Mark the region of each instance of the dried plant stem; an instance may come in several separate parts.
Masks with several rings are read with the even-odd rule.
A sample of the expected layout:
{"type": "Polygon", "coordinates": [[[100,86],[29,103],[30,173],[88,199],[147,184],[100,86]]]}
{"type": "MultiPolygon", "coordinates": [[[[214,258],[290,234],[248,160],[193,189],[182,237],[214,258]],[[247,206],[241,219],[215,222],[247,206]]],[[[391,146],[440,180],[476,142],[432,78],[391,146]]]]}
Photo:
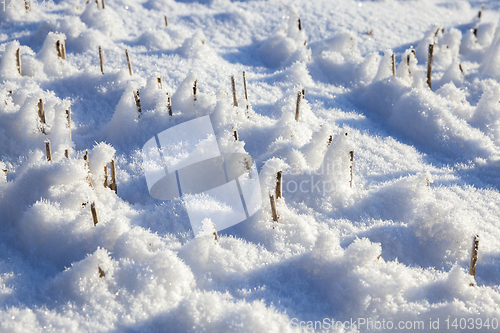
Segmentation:
{"type": "Polygon", "coordinates": [[[87,171],[87,176],[86,178],[90,187],[93,189],[94,189],[90,175],[90,171],[89,160],[88,150],[87,149],[84,156],[85,166],[85,167],[87,171]]]}
{"type": "Polygon", "coordinates": [[[21,60],[20,52],[20,48],[19,47],[16,51],[16,66],[18,71],[20,75],[22,75],[21,60]]]}
{"type": "Polygon", "coordinates": [[[219,241],[218,236],[216,228],[216,226],[217,225],[213,224],[213,231],[214,229],[213,235],[216,242],[217,244],[219,241]]]}
{"type": "Polygon", "coordinates": [[[300,109],[301,102],[302,96],[300,90],[297,96],[296,108],[295,119],[297,121],[299,121],[300,109]]]}
{"type": "Polygon", "coordinates": [[[52,161],[51,147],[50,142],[48,139],[45,143],[46,149],[46,157],[48,161],[52,161]]]}
{"type": "Polygon", "coordinates": [[[142,113],[141,103],[140,90],[138,89],[132,93],[134,93],[135,103],[136,101],[136,105],[138,108],[139,115],[138,116],[139,118],[142,113]]]}
{"type": "Polygon", "coordinates": [[[66,111],[67,127],[69,130],[69,137],[71,140],[71,107],[69,107],[66,111]]]}
{"type": "Polygon", "coordinates": [[[168,26],[168,20],[166,15],[164,15],[165,26],[168,26]]]}
{"type": "Polygon", "coordinates": [[[350,163],[350,188],[354,187],[353,186],[353,173],[354,155],[354,151],[350,151],[349,153],[350,163]]]}
{"type": "Polygon", "coordinates": [[[301,20],[302,19],[298,18],[298,28],[300,32],[302,29],[301,20]]]}
{"type": "Polygon", "coordinates": [[[38,115],[40,120],[41,126],[41,132],[45,134],[45,132],[44,125],[46,124],[44,111],[43,100],[41,99],[39,99],[38,106],[38,115]]]}
{"type": "Polygon", "coordinates": [[[333,136],[331,134],[330,136],[327,143],[327,149],[329,147],[333,140],[333,136]]]}
{"type": "Polygon", "coordinates": [[[62,58],[61,48],[60,46],[60,42],[58,39],[56,42],[56,48],[58,55],[59,58],[62,58]]]}
{"type": "Polygon", "coordinates": [[[127,49],[125,49],[126,58],[128,66],[130,76],[132,76],[132,68],[130,60],[129,54],[127,49]]]}
{"type": "Polygon", "coordinates": [[[56,48],[58,55],[59,58],[64,59],[65,59],[65,50],[64,43],[59,40],[57,40],[56,43],[56,48]]]}
{"type": "Polygon", "coordinates": [[[438,35],[441,29],[441,28],[438,27],[435,32],[434,37],[436,38],[438,35]]]}
{"type": "Polygon", "coordinates": [[[98,266],[99,277],[100,279],[106,276],[105,272],[98,266]]]}
{"type": "Polygon", "coordinates": [[[67,149],[66,148],[64,154],[67,159],[69,159],[69,150],[67,149]]]}
{"type": "Polygon", "coordinates": [[[100,45],[99,47],[99,53],[100,63],[101,73],[104,74],[104,63],[102,47],[100,45]]]}
{"type": "Polygon", "coordinates": [[[195,80],[193,85],[193,89],[194,101],[197,101],[197,80],[195,80]]]}
{"type": "Polygon", "coordinates": [[[167,105],[169,115],[172,116],[172,107],[171,100],[171,96],[168,96],[168,107],[167,105]]]}
{"type": "Polygon", "coordinates": [[[159,89],[162,90],[163,88],[162,81],[161,77],[158,77],[157,80],[159,89]]]}
{"type": "Polygon", "coordinates": [[[25,5],[25,11],[27,12],[31,11],[31,4],[30,0],[26,0],[24,1],[25,5]]]}
{"type": "Polygon", "coordinates": [[[248,95],[247,91],[247,87],[246,74],[244,70],[243,72],[243,76],[244,90],[246,102],[246,107],[248,111],[249,108],[248,95]]]}
{"type": "MultiPolygon", "coordinates": [[[[475,235],[472,246],[470,263],[469,268],[469,275],[475,277],[477,261],[478,259],[478,255],[479,239],[480,241],[479,235],[475,235]]],[[[471,287],[475,284],[471,283],[471,287]]]]}
{"type": "Polygon", "coordinates": [[[102,8],[105,9],[106,8],[105,1],[106,0],[102,0],[102,8]]]}
{"type": "Polygon", "coordinates": [[[393,53],[391,57],[392,67],[392,76],[396,76],[396,71],[395,58],[395,54],[393,53]]]}
{"type": "Polygon", "coordinates": [[[117,193],[117,183],[116,176],[115,163],[114,158],[110,163],[111,176],[111,180],[112,184],[111,185],[111,189],[117,193]]]}
{"type": "Polygon", "coordinates": [[[459,68],[462,74],[465,74],[465,72],[461,63],[460,61],[459,66],[459,68]]]}
{"type": "Polygon", "coordinates": [[[95,226],[99,223],[99,219],[96,208],[95,203],[96,202],[92,202],[91,207],[91,211],[93,219],[94,226],[95,226]]]}
{"type": "Polygon", "coordinates": [[[38,101],[38,117],[40,118],[40,122],[44,124],[45,124],[45,112],[43,106],[43,100],[40,98],[38,101]]]}
{"type": "Polygon", "coordinates": [[[108,166],[107,163],[104,167],[104,184],[103,182],[104,188],[107,188],[108,186],[108,176],[109,178],[108,170],[108,166]]]}
{"type": "Polygon", "coordinates": [[[434,44],[429,44],[428,56],[427,71],[427,83],[429,87],[430,88],[431,88],[432,74],[432,68],[433,56],[434,44]]]}
{"type": "Polygon", "coordinates": [[[233,133],[233,134],[235,141],[239,141],[239,138],[238,129],[239,128],[235,127],[233,133]]]}
{"type": "Polygon", "coordinates": [[[302,90],[302,99],[305,99],[305,93],[306,89],[304,87],[302,90]]]}
{"type": "Polygon", "coordinates": [[[66,60],[66,53],[65,42],[64,39],[61,43],[62,59],[65,60],[66,60]]]}
{"type": "Polygon", "coordinates": [[[235,78],[233,74],[231,78],[232,84],[233,101],[233,105],[236,107],[238,107],[237,97],[236,92],[236,87],[235,78]]]}
{"type": "Polygon", "coordinates": [[[407,57],[407,67],[410,78],[412,77],[412,74],[410,68],[410,62],[411,54],[408,54],[407,57]]]}
{"type": "Polygon", "coordinates": [[[281,198],[282,198],[282,184],[283,176],[282,171],[278,171],[277,175],[276,188],[275,190],[276,194],[276,199],[281,198]]]}
{"type": "Polygon", "coordinates": [[[272,213],[273,221],[278,222],[278,216],[276,208],[276,204],[274,195],[270,195],[270,199],[271,209],[272,213]]]}

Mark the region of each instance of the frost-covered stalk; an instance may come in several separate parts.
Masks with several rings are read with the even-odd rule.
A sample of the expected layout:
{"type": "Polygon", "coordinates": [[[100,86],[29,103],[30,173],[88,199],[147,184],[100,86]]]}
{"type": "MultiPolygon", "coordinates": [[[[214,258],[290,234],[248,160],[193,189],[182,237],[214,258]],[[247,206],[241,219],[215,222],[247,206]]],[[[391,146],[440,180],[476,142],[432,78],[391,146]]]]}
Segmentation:
{"type": "Polygon", "coordinates": [[[157,80],[159,89],[162,90],[163,88],[162,81],[161,77],[158,77],[157,80]]]}
{"type": "Polygon", "coordinates": [[[20,75],[22,75],[21,60],[20,52],[20,48],[19,47],[16,51],[16,66],[20,75]]]}
{"type": "Polygon", "coordinates": [[[434,39],[435,37],[434,41],[436,39],[441,29],[441,28],[438,27],[435,32],[434,35],[434,39]]]}
{"type": "Polygon", "coordinates": [[[350,151],[349,153],[350,163],[350,188],[354,187],[353,186],[353,173],[354,155],[354,151],[350,151]]]}
{"type": "Polygon", "coordinates": [[[58,55],[58,57],[62,59],[63,58],[62,49],[61,43],[60,40],[57,40],[56,43],[56,47],[58,55]]]}
{"type": "Polygon", "coordinates": [[[164,15],[165,26],[168,26],[168,20],[166,15],[164,15]]]}
{"type": "Polygon", "coordinates": [[[302,97],[302,95],[300,91],[299,90],[297,97],[296,107],[295,120],[297,121],[299,120],[300,108],[302,97]]]}
{"type": "Polygon", "coordinates": [[[274,195],[270,195],[270,199],[271,209],[272,213],[273,221],[278,222],[278,216],[276,208],[275,196],[274,195]]]}
{"type": "Polygon", "coordinates": [[[482,6],[478,13],[478,20],[480,20],[482,16],[482,13],[485,7],[483,4],[482,6]]]}
{"type": "Polygon", "coordinates": [[[231,78],[232,84],[233,100],[233,104],[235,107],[239,107],[238,106],[236,91],[236,87],[235,78],[233,74],[231,78]]]}
{"type": "Polygon", "coordinates": [[[395,54],[393,53],[391,57],[392,65],[392,76],[396,76],[396,69],[395,58],[395,54]]]}
{"type": "Polygon", "coordinates": [[[2,172],[4,173],[5,179],[7,176],[8,170],[6,169],[2,169],[2,172]]]}
{"type": "Polygon", "coordinates": [[[169,115],[172,116],[172,107],[171,100],[171,96],[168,96],[168,107],[167,105],[169,115]]]}
{"type": "Polygon", "coordinates": [[[45,130],[44,125],[46,124],[44,111],[43,100],[41,99],[39,99],[38,106],[38,115],[40,120],[41,126],[41,131],[44,135],[45,134],[45,130]]]}
{"type": "Polygon", "coordinates": [[[330,135],[329,139],[327,143],[327,149],[329,147],[333,140],[333,135],[330,135]]]}
{"type": "Polygon", "coordinates": [[[30,0],[26,0],[24,1],[25,3],[25,11],[27,12],[31,11],[31,5],[30,0]]]}
{"type": "Polygon", "coordinates": [[[193,91],[194,101],[197,101],[197,80],[195,80],[193,86],[193,91]]]}
{"type": "Polygon", "coordinates": [[[98,9],[99,9],[99,5],[98,0],[95,0],[95,1],[97,8],[98,9]]]}
{"type": "Polygon", "coordinates": [[[235,127],[234,128],[233,134],[235,141],[239,141],[239,138],[238,129],[239,128],[235,127]]]}
{"type": "Polygon", "coordinates": [[[43,100],[41,99],[39,99],[38,108],[38,113],[41,123],[45,124],[45,118],[44,111],[43,100]]]}
{"type": "Polygon", "coordinates": [[[276,198],[282,198],[282,182],[283,178],[282,171],[278,171],[277,174],[276,191],[276,198]]]}
{"type": "Polygon", "coordinates": [[[69,159],[69,150],[67,149],[66,148],[64,154],[67,159],[69,159]]]}
{"type": "Polygon", "coordinates": [[[302,99],[305,99],[305,88],[303,88],[302,91],[302,99]]]}
{"type": "Polygon", "coordinates": [[[117,184],[116,177],[115,162],[113,158],[111,162],[110,161],[111,179],[111,188],[117,195],[117,184]]]}
{"type": "Polygon", "coordinates": [[[243,76],[244,90],[246,102],[246,106],[247,110],[249,109],[249,105],[248,98],[247,89],[246,74],[244,70],[243,72],[243,76]]]}
{"type": "Polygon", "coordinates": [[[105,272],[98,266],[99,277],[100,279],[106,276],[105,272]]]}
{"type": "Polygon", "coordinates": [[[411,54],[408,54],[407,57],[407,67],[410,79],[411,77],[412,79],[412,74],[410,68],[410,60],[411,54]]]}
{"type": "Polygon", "coordinates": [[[141,103],[140,90],[138,89],[132,93],[134,93],[134,95],[135,101],[138,108],[138,116],[139,118],[142,113],[141,103]]]}
{"type": "Polygon", "coordinates": [[[301,20],[299,16],[298,21],[298,28],[300,32],[302,29],[301,20]]]}
{"type": "Polygon", "coordinates": [[[106,5],[105,4],[105,0],[102,0],[102,7],[104,10],[106,5]]]}
{"type": "MultiPolygon", "coordinates": [[[[471,252],[471,256],[469,268],[469,275],[475,277],[477,260],[478,260],[478,253],[479,239],[479,235],[475,235],[472,246],[471,252]]],[[[472,282],[470,286],[473,286],[472,282]]]]}
{"type": "Polygon", "coordinates": [[[56,48],[57,52],[59,58],[64,59],[63,52],[63,48],[62,44],[60,40],[57,40],[55,46],[56,44],[56,48]]]}
{"type": "Polygon", "coordinates": [[[65,60],[66,60],[66,53],[65,42],[64,39],[61,43],[62,59],[65,60]]]}
{"type": "Polygon", "coordinates": [[[45,141],[46,151],[46,157],[48,161],[52,161],[51,147],[50,142],[51,141],[47,140],[45,141]]]}
{"type": "Polygon", "coordinates": [[[431,88],[432,72],[433,53],[434,48],[434,44],[429,44],[428,58],[427,69],[427,83],[429,87],[430,88],[431,88]]]}
{"type": "Polygon", "coordinates": [[[99,46],[99,53],[100,63],[101,73],[104,74],[104,66],[103,53],[102,48],[103,47],[99,46]]]}
{"type": "Polygon", "coordinates": [[[461,63],[460,61],[459,63],[459,68],[461,72],[461,73],[465,75],[465,72],[461,63]]]}
{"type": "Polygon", "coordinates": [[[71,140],[71,107],[69,107],[66,111],[67,127],[69,130],[69,137],[71,140]]]}
{"type": "Polygon", "coordinates": [[[108,169],[108,165],[107,163],[104,167],[104,184],[103,182],[104,188],[107,188],[108,186],[108,176],[109,178],[108,169]]]}
{"type": "Polygon", "coordinates": [[[98,224],[99,220],[99,219],[96,208],[95,203],[96,202],[92,202],[91,207],[91,211],[93,219],[94,225],[95,227],[98,224]]]}
{"type": "Polygon", "coordinates": [[[88,150],[86,150],[84,157],[85,165],[86,171],[87,169],[87,176],[86,178],[90,187],[93,189],[94,189],[94,187],[91,180],[90,173],[89,159],[88,150]]]}
{"type": "Polygon", "coordinates": [[[213,231],[214,229],[213,235],[216,242],[217,244],[218,242],[218,236],[216,228],[216,226],[217,225],[213,224],[213,231]]]}
{"type": "Polygon", "coordinates": [[[127,49],[125,49],[126,58],[128,66],[130,76],[132,76],[132,68],[130,60],[129,54],[127,49]]]}

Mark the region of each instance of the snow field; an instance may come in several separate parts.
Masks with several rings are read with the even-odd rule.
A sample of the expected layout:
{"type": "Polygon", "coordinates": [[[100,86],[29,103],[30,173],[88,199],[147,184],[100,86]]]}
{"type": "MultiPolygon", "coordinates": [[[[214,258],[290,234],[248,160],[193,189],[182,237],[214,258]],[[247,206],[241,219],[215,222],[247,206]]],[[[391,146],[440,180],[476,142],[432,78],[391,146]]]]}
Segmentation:
{"type": "Polygon", "coordinates": [[[499,7],[490,1],[479,21],[477,3],[448,1],[304,2],[239,1],[107,0],[106,9],[76,1],[56,2],[51,10],[0,10],[0,97],[0,169],[9,170],[5,177],[0,171],[0,301],[0,326],[4,332],[71,331],[276,332],[301,331],[290,324],[292,317],[307,322],[331,318],[345,322],[356,317],[399,322],[441,318],[441,332],[446,318],[500,319],[499,258],[499,160],[500,42],[499,7]],[[218,244],[210,236],[195,239],[182,201],[158,201],[149,196],[143,171],[141,149],[146,141],[165,129],[204,115],[210,115],[220,148],[230,152],[247,152],[257,160],[263,200],[261,211],[247,221],[219,233],[218,244]],[[277,199],[278,223],[272,222],[269,194],[274,194],[276,171],[284,173],[283,198],[277,199]],[[113,158],[117,166],[118,193],[104,187],[104,168],[113,158]],[[471,243],[473,234],[481,235],[475,280],[468,273],[471,243]],[[432,89],[427,86],[427,49],[434,42],[432,89]],[[239,106],[233,107],[230,76],[236,77],[239,106]],[[305,88],[298,120],[294,120],[298,92],[305,88]],[[53,162],[46,161],[44,140],[51,140],[53,162]],[[66,44],[67,60],[59,58],[55,42],[66,44]],[[247,111],[241,72],[246,71],[249,99],[247,111]],[[39,123],[38,100],[43,99],[46,125],[39,123]],[[95,202],[100,222],[94,227],[90,207],[95,202]],[[133,92],[140,88],[142,113],[138,112],[133,92]],[[350,151],[354,151],[353,188],[350,184],[350,151]],[[129,51],[133,74],[129,75],[124,50],[129,51]],[[104,52],[104,75],[100,69],[98,47],[104,52]],[[71,138],[65,112],[71,106],[71,138]],[[21,54],[21,74],[16,67],[17,48],[21,54]],[[234,142],[233,129],[237,128],[241,141],[234,142]],[[89,169],[82,158],[88,149],[89,169]],[[196,80],[198,90],[194,101],[193,85],[196,80]],[[169,115],[168,96],[174,113],[169,115]],[[392,53],[396,69],[392,74],[392,53]],[[95,188],[88,186],[88,174],[95,188]]]}

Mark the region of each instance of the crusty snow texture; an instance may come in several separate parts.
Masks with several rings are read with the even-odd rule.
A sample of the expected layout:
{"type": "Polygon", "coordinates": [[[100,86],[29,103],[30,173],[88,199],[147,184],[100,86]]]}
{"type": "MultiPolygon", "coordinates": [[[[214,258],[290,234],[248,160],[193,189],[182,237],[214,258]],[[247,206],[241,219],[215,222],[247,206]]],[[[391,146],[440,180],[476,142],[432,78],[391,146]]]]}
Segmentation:
{"type": "Polygon", "coordinates": [[[8,1],[0,10],[0,311],[0,332],[234,332],[367,331],[360,321],[403,323],[410,333],[408,322],[423,321],[420,332],[460,331],[460,325],[447,329],[446,319],[474,319],[474,332],[497,332],[500,313],[500,8],[497,1],[414,0],[410,1],[352,1],[106,0],[106,8],[92,0],[40,1],[26,13],[23,1],[8,1]],[[218,244],[211,235],[195,239],[182,200],[160,201],[149,196],[142,166],[141,146],[157,133],[188,120],[210,114],[221,150],[247,152],[255,158],[262,188],[262,209],[249,220],[219,233],[218,244]],[[283,171],[283,197],[276,200],[279,222],[273,223],[268,195],[275,193],[276,172],[283,171]],[[479,254],[475,278],[468,274],[473,235],[480,235],[479,254]],[[105,169],[115,159],[118,194],[105,185],[105,169]],[[434,44],[432,88],[427,85],[427,51],[434,44]],[[235,75],[239,107],[233,106],[230,75],[235,75]],[[328,326],[332,321],[351,322],[359,322],[357,327],[328,326]],[[297,94],[304,89],[298,122],[296,118],[297,94]],[[52,162],[46,161],[45,141],[51,142],[52,162]],[[140,89],[142,113],[138,110],[133,93],[140,89]],[[245,100],[242,71],[246,72],[249,100],[245,100]],[[45,124],[39,118],[39,99],[43,99],[45,124]],[[65,45],[67,59],[62,59],[55,44],[65,45]],[[94,203],[100,223],[94,226],[91,208],[94,203]],[[103,50],[104,74],[100,70],[98,47],[103,50]],[[132,77],[126,63],[125,48],[131,57],[132,77]],[[439,331],[430,328],[430,320],[440,320],[439,331]],[[18,48],[21,56],[20,74],[15,60],[18,48]],[[234,142],[233,129],[238,128],[240,142],[234,142]],[[71,109],[71,128],[65,113],[71,109]],[[490,327],[476,325],[488,319],[490,327]],[[83,161],[87,150],[90,166],[83,161]],[[479,20],[478,13],[483,3],[485,7],[479,20]]]}

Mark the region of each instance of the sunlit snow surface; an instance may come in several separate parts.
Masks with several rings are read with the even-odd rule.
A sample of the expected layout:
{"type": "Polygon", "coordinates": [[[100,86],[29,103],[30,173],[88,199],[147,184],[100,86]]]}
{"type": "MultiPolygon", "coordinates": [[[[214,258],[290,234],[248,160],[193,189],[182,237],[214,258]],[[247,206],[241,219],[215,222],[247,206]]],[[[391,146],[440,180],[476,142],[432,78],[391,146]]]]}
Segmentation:
{"type": "MultiPolygon", "coordinates": [[[[0,306],[0,332],[204,332],[301,332],[300,326],[336,321],[425,323],[419,332],[458,331],[474,319],[474,327],[463,332],[496,332],[500,313],[500,9],[498,1],[479,0],[351,1],[107,0],[105,9],[94,1],[77,0],[45,2],[26,13],[23,0],[7,0],[0,4],[0,306]],[[225,210],[201,195],[190,204],[207,236],[194,238],[186,207],[180,199],[161,201],[150,196],[143,168],[142,148],[152,137],[179,124],[210,114],[215,136],[207,136],[203,154],[217,156],[214,146],[227,153],[247,153],[255,159],[261,187],[262,209],[245,222],[219,232],[217,244],[203,211],[225,210]],[[276,201],[279,223],[273,223],[269,195],[275,194],[276,172],[283,171],[283,197],[276,201]],[[114,158],[117,169],[117,193],[104,187],[106,166],[114,158]],[[473,235],[480,235],[479,254],[475,279],[468,274],[473,235]],[[427,84],[427,51],[435,43],[431,90],[427,84]],[[59,59],[56,42],[66,43],[67,60],[59,59]],[[39,123],[38,99],[43,99],[46,124],[39,123]],[[238,107],[233,106],[231,75],[235,75],[238,107]],[[45,160],[45,141],[50,139],[53,162],[45,160]],[[94,202],[100,221],[94,226],[90,205],[94,202]],[[141,110],[139,114],[133,93],[140,88],[141,110]],[[297,94],[305,88],[296,122],[297,94]],[[124,49],[128,49],[133,75],[129,74],[124,49]],[[71,138],[65,112],[71,106],[71,138]],[[103,50],[104,75],[99,64],[99,45],[103,50]],[[243,70],[247,78],[248,103],[243,88],[243,70]],[[21,58],[21,75],[15,59],[18,47],[21,58]],[[350,152],[354,151],[352,188],[350,152]],[[89,169],[82,159],[88,149],[89,169]],[[234,129],[238,129],[239,141],[234,141],[234,129]],[[430,325],[439,319],[439,330],[430,325]],[[173,115],[169,115],[169,97],[173,115]]],[[[172,145],[167,167],[182,167],[185,149],[172,145]]],[[[366,326],[335,328],[316,324],[316,331],[366,332],[366,326]]],[[[195,139],[187,133],[178,133],[175,138],[185,143],[195,139]]],[[[164,177],[161,172],[148,181],[164,177]]]]}

